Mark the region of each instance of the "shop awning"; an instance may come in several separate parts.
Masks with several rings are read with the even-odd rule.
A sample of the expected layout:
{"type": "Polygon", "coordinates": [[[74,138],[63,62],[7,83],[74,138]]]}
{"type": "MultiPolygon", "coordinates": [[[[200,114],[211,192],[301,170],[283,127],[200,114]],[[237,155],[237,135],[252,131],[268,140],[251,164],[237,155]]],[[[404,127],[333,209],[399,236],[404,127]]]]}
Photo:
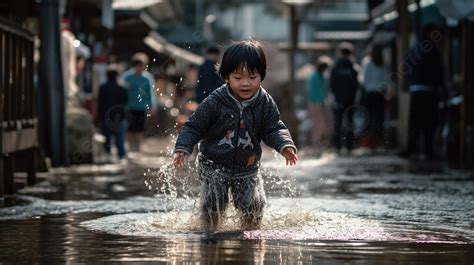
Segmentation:
{"type": "Polygon", "coordinates": [[[474,20],[474,1],[458,0],[436,0],[436,4],[441,14],[447,17],[457,19],[469,18],[470,20],[474,20]]]}
{"type": "Polygon", "coordinates": [[[145,44],[159,53],[162,53],[168,55],[174,59],[197,65],[201,65],[204,61],[204,57],[193,53],[177,46],[171,43],[158,33],[155,31],[151,31],[148,35],[144,40],[145,44]]]}
{"type": "MultiPolygon", "coordinates": [[[[375,24],[375,25],[379,25],[382,29],[394,29],[398,18],[398,13],[395,9],[395,0],[388,0],[383,3],[375,8],[371,11],[371,15],[375,24]]],[[[440,12],[440,11],[435,3],[435,0],[420,0],[421,14],[421,25],[430,23],[437,24],[445,24],[445,18],[440,12]]],[[[415,0],[409,0],[408,10],[410,13],[410,20],[415,22],[416,18],[416,11],[418,7],[415,0]]]]}
{"type": "Polygon", "coordinates": [[[315,39],[320,40],[326,41],[333,40],[340,40],[338,41],[347,40],[365,40],[369,38],[370,36],[370,31],[318,31],[314,33],[314,35],[315,39]]]}

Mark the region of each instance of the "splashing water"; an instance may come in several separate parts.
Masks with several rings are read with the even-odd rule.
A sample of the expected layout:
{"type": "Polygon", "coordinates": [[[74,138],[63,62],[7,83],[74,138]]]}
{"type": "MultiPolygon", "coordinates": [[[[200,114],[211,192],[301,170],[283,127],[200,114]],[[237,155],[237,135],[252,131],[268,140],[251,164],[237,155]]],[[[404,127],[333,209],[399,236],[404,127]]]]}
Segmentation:
{"type": "MultiPolygon", "coordinates": [[[[393,242],[406,243],[427,243],[464,244],[471,242],[474,237],[471,229],[472,211],[464,207],[472,202],[472,185],[465,185],[473,178],[468,175],[439,174],[424,176],[409,174],[402,170],[392,171],[394,165],[403,166],[402,161],[385,157],[349,159],[326,156],[320,159],[301,160],[297,167],[286,167],[278,154],[275,158],[268,154],[259,173],[265,181],[267,202],[259,230],[244,230],[239,221],[239,212],[234,209],[231,198],[227,209],[223,214],[223,222],[217,231],[209,233],[203,229],[200,218],[200,187],[194,162],[190,162],[186,168],[178,171],[169,163],[163,164],[158,170],[148,169],[145,174],[145,185],[154,193],[154,197],[129,197],[125,200],[52,201],[33,198],[22,198],[30,204],[0,209],[0,220],[23,220],[43,216],[57,220],[57,215],[80,216],[79,226],[90,231],[97,231],[109,234],[165,238],[164,241],[189,239],[193,242],[201,242],[200,239],[262,239],[307,240],[301,244],[310,245],[316,241],[345,242],[385,242],[390,249],[393,242]]],[[[162,149],[168,156],[172,149],[162,149]]]]}
{"type": "MultiPolygon", "coordinates": [[[[144,175],[144,184],[151,191],[155,192],[155,197],[163,199],[165,203],[164,208],[173,216],[170,220],[176,220],[173,222],[164,222],[167,223],[173,223],[173,227],[192,231],[197,230],[203,230],[204,225],[201,221],[202,197],[209,196],[210,192],[217,202],[222,201],[221,194],[216,191],[205,190],[198,179],[198,159],[190,158],[186,167],[178,169],[171,164],[165,164],[155,171],[148,170],[144,175]],[[184,200],[191,202],[191,213],[184,214],[185,209],[181,209],[178,202],[184,200]],[[186,218],[175,218],[179,215],[184,216],[189,216],[186,218]]],[[[292,198],[296,197],[298,193],[296,189],[288,179],[283,179],[280,174],[278,166],[274,168],[260,168],[257,178],[262,179],[266,188],[265,192],[271,195],[276,194],[280,197],[292,198]]],[[[234,208],[234,199],[230,193],[227,205],[223,212],[218,211],[220,222],[218,230],[223,231],[242,230],[242,225],[241,221],[242,217],[241,213],[234,208]]],[[[266,229],[272,229],[276,226],[272,223],[274,219],[278,224],[290,223],[294,213],[288,211],[287,216],[283,215],[276,217],[275,213],[266,213],[269,218],[263,217],[261,228],[266,229]]],[[[218,178],[221,174],[220,169],[213,169],[215,170],[205,172],[203,177],[209,179],[218,178]]],[[[285,165],[279,153],[274,151],[273,156],[281,165],[285,165]]],[[[158,218],[154,226],[164,228],[168,225],[163,226],[163,220],[158,218]]],[[[167,148],[167,153],[171,155],[173,150],[167,148]]],[[[172,135],[174,141],[177,137],[172,135]]],[[[251,198],[240,198],[244,200],[251,198]]],[[[253,196],[249,192],[248,196],[253,196]]],[[[297,217],[301,220],[301,215],[297,217]]]]}
{"type": "Polygon", "coordinates": [[[181,199],[176,200],[175,205],[179,204],[179,208],[163,213],[136,213],[113,215],[93,220],[82,222],[81,226],[91,230],[121,235],[155,237],[171,237],[199,238],[204,237],[254,239],[280,239],[303,240],[311,239],[320,240],[371,240],[375,241],[390,240],[404,240],[404,238],[387,233],[378,222],[350,217],[349,215],[336,213],[320,212],[313,208],[301,208],[293,206],[297,203],[304,205],[310,205],[309,199],[286,199],[269,199],[269,206],[265,211],[260,230],[243,231],[234,218],[237,214],[234,208],[230,206],[224,214],[224,222],[218,230],[208,234],[202,227],[192,201],[181,199]]]}

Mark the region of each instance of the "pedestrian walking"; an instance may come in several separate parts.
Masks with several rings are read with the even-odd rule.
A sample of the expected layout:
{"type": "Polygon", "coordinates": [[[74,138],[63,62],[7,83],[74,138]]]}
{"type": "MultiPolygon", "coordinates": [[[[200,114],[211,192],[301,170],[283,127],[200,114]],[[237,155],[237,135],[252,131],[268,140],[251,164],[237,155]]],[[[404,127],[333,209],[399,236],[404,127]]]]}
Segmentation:
{"type": "Polygon", "coordinates": [[[333,142],[337,152],[339,153],[343,145],[346,147],[348,152],[350,153],[354,145],[354,131],[352,119],[353,117],[355,97],[359,86],[357,65],[352,57],[353,49],[353,45],[347,42],[343,42],[338,45],[338,57],[332,70],[330,76],[330,88],[335,100],[333,108],[334,114],[334,125],[333,142]]]}
{"type": "Polygon", "coordinates": [[[198,83],[196,91],[196,100],[199,104],[209,95],[216,89],[225,83],[224,82],[221,77],[217,74],[216,69],[216,65],[219,59],[220,52],[218,48],[214,46],[210,46],[206,52],[206,59],[204,63],[199,67],[198,83]]]}
{"type": "Polygon", "coordinates": [[[127,106],[128,98],[126,89],[124,87],[120,86],[117,79],[119,71],[117,66],[113,64],[108,66],[107,73],[107,81],[99,87],[98,102],[98,113],[97,117],[101,131],[105,138],[104,148],[109,160],[111,159],[111,150],[112,140],[115,144],[117,151],[119,160],[126,159],[126,153],[124,139],[127,123],[127,106]]]}
{"type": "Polygon", "coordinates": [[[384,64],[382,50],[383,52],[382,46],[376,44],[371,50],[369,55],[362,60],[362,83],[364,90],[362,105],[366,108],[368,115],[367,129],[366,129],[368,140],[368,147],[374,152],[379,145],[383,143],[384,137],[384,129],[383,125],[385,116],[385,103],[391,96],[389,73],[384,64]]]}
{"type": "Polygon", "coordinates": [[[184,165],[186,157],[192,153],[194,145],[200,142],[199,149],[199,176],[201,181],[202,219],[205,226],[210,229],[216,229],[229,201],[229,189],[232,194],[234,206],[242,213],[242,221],[245,228],[250,229],[259,228],[265,203],[265,197],[262,177],[257,175],[260,164],[262,150],[260,145],[261,141],[272,147],[285,157],[287,165],[295,165],[298,158],[295,147],[289,131],[280,118],[280,114],[274,101],[261,85],[266,75],[266,56],[260,43],[254,40],[247,40],[232,44],[225,51],[219,73],[222,78],[226,83],[212,93],[201,103],[196,111],[185,124],[177,139],[174,151],[174,164],[179,167],[184,165]]]}
{"type": "Polygon", "coordinates": [[[331,134],[331,126],[328,113],[326,107],[325,102],[327,98],[327,84],[325,74],[332,61],[328,56],[320,56],[316,63],[316,68],[310,78],[308,86],[309,113],[310,113],[312,127],[311,130],[311,137],[313,150],[316,155],[320,155],[323,149],[324,148],[328,147],[328,139],[331,134]]]}
{"type": "Polygon", "coordinates": [[[441,55],[437,47],[437,42],[441,35],[438,27],[433,24],[427,24],[423,29],[421,39],[409,53],[405,61],[405,71],[409,85],[408,87],[410,94],[409,129],[409,140],[405,151],[401,156],[409,157],[417,151],[419,137],[422,133],[424,140],[424,153],[427,159],[434,160],[438,158],[434,151],[433,145],[438,119],[438,90],[443,88],[443,71],[441,55]]]}
{"type": "Polygon", "coordinates": [[[123,73],[122,79],[126,85],[128,96],[128,108],[131,115],[127,138],[129,143],[129,149],[133,152],[140,152],[140,145],[143,139],[144,135],[145,121],[147,114],[151,114],[156,104],[155,92],[154,87],[155,82],[151,73],[146,70],[146,66],[148,65],[148,58],[146,54],[142,53],[137,53],[132,56],[131,64],[132,68],[123,73]]]}

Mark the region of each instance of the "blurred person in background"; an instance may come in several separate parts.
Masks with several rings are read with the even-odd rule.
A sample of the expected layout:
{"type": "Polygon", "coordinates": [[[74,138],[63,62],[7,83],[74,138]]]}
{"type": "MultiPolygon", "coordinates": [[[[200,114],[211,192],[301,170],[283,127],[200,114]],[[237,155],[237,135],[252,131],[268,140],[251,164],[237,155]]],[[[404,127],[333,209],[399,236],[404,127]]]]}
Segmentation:
{"type": "Polygon", "coordinates": [[[424,136],[424,150],[425,158],[429,160],[436,160],[440,158],[435,154],[433,146],[438,119],[438,90],[444,89],[443,71],[441,54],[438,49],[437,44],[442,38],[442,34],[439,27],[433,24],[428,24],[423,27],[421,38],[415,46],[409,53],[404,64],[404,71],[407,76],[408,83],[408,87],[410,94],[409,135],[408,144],[405,151],[401,155],[404,157],[409,157],[417,150],[420,133],[424,136]]]}
{"type": "Polygon", "coordinates": [[[365,91],[362,104],[366,109],[368,113],[368,125],[367,129],[368,145],[372,152],[381,144],[383,143],[384,133],[383,126],[385,114],[385,101],[391,99],[391,94],[389,73],[384,64],[383,55],[383,48],[379,45],[375,45],[371,50],[368,56],[363,59],[362,66],[362,84],[365,91]]]}
{"type": "Polygon", "coordinates": [[[334,128],[333,141],[337,152],[339,154],[343,145],[347,148],[348,154],[352,151],[354,143],[354,139],[353,116],[355,99],[359,84],[358,77],[358,66],[354,61],[352,54],[354,49],[352,44],[347,42],[343,42],[338,45],[338,57],[331,72],[330,79],[330,89],[334,97],[334,128]]]}
{"type": "Polygon", "coordinates": [[[320,155],[322,151],[322,148],[328,147],[327,137],[329,139],[331,132],[331,126],[329,116],[325,104],[326,99],[328,94],[325,74],[332,61],[328,56],[320,56],[316,63],[316,68],[309,81],[308,88],[309,110],[312,124],[311,135],[312,145],[316,155],[320,155]]]}
{"type": "Polygon", "coordinates": [[[210,46],[206,52],[206,60],[199,68],[198,83],[196,93],[196,100],[199,104],[211,93],[216,89],[224,84],[224,82],[220,76],[216,72],[216,65],[219,59],[220,53],[219,49],[214,46],[210,46]]]}
{"type": "Polygon", "coordinates": [[[111,161],[111,142],[114,141],[117,151],[119,160],[126,158],[126,153],[124,139],[127,122],[127,92],[125,88],[119,85],[117,78],[119,73],[118,66],[114,64],[110,64],[107,69],[107,81],[100,86],[98,97],[98,112],[97,119],[99,123],[101,131],[105,138],[104,148],[109,162],[111,161]]]}
{"type": "Polygon", "coordinates": [[[137,53],[132,56],[131,63],[131,68],[123,73],[122,78],[127,89],[128,95],[128,107],[131,116],[127,137],[129,145],[129,152],[139,152],[141,142],[144,136],[145,121],[147,114],[151,114],[156,105],[156,102],[154,86],[155,82],[152,74],[146,70],[149,61],[147,55],[143,53],[137,53]]]}

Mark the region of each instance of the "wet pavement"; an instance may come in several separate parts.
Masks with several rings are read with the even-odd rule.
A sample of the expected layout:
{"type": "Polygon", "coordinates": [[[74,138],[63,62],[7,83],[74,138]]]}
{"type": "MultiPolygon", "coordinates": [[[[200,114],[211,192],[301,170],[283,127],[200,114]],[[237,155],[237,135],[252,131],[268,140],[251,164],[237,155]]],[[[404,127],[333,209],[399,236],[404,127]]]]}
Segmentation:
{"type": "Polygon", "coordinates": [[[17,195],[4,198],[5,207],[0,208],[0,263],[38,263],[42,262],[75,263],[119,262],[180,263],[324,264],[474,264],[474,172],[447,169],[443,164],[404,160],[390,155],[370,156],[361,152],[351,157],[339,157],[333,154],[326,154],[319,158],[303,157],[296,167],[286,167],[282,158],[266,150],[261,172],[264,179],[268,203],[260,230],[244,231],[239,228],[237,214],[232,208],[228,209],[224,224],[217,232],[209,233],[201,230],[197,217],[199,187],[192,170],[176,172],[170,165],[170,158],[166,154],[172,145],[167,141],[155,141],[149,140],[141,154],[132,155],[129,164],[87,165],[55,170],[48,174],[46,181],[19,191],[17,195]]]}

